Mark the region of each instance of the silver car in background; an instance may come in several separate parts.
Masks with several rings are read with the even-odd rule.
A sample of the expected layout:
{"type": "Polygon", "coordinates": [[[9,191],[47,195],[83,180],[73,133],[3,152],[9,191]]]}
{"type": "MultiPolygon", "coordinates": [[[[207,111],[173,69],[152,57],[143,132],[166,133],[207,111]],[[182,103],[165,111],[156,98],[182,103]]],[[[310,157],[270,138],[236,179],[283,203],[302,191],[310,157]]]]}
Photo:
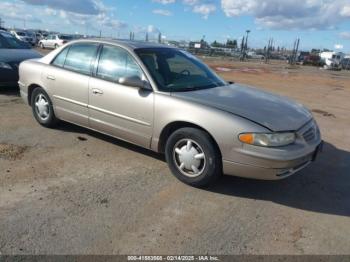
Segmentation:
{"type": "Polygon", "coordinates": [[[266,180],[275,180],[285,178],[304,168],[314,160],[322,145],[320,131],[310,112],[303,106],[286,98],[275,95],[250,87],[225,82],[197,58],[186,52],[171,47],[139,42],[106,40],[98,39],[74,41],[37,60],[31,60],[21,63],[19,84],[22,98],[31,106],[35,118],[42,126],[53,127],[59,119],[98,131],[160,153],[165,153],[167,162],[173,174],[182,181],[193,186],[204,186],[212,183],[223,174],[266,180]]]}

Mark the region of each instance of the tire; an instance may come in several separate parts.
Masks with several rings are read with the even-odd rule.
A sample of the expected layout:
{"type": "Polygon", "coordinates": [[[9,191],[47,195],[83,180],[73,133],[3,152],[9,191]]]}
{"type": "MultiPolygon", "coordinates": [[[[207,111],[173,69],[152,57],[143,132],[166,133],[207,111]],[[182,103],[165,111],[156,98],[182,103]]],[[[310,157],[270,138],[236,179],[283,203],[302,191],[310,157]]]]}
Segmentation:
{"type": "Polygon", "coordinates": [[[54,112],[52,102],[48,95],[42,88],[38,87],[33,92],[31,97],[31,101],[32,111],[34,116],[38,123],[42,125],[43,126],[50,128],[55,127],[58,122],[58,120],[55,115],[54,112]]]}
{"type": "Polygon", "coordinates": [[[166,143],[165,152],[166,160],[171,171],[179,180],[189,185],[196,187],[203,187],[214,183],[222,174],[222,161],[220,152],[212,138],[204,131],[194,128],[181,128],[171,134],[166,143]]]}
{"type": "Polygon", "coordinates": [[[57,49],[58,47],[58,45],[56,43],[54,46],[54,49],[57,49]]]}
{"type": "Polygon", "coordinates": [[[40,45],[41,49],[45,49],[45,47],[43,43],[40,43],[40,45]]]}

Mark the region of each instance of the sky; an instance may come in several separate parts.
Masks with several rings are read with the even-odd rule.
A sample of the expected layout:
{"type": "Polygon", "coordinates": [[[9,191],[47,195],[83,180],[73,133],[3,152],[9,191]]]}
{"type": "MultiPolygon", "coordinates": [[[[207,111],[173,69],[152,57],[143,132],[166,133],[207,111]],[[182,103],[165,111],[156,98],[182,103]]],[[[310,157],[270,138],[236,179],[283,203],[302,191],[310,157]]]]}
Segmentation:
{"type": "Polygon", "coordinates": [[[321,49],[325,48],[350,53],[350,0],[0,0],[0,18],[4,21],[6,27],[46,29],[66,33],[75,33],[93,35],[99,35],[100,29],[104,37],[128,38],[130,31],[135,32],[135,39],[143,40],[147,32],[150,38],[157,38],[160,31],[167,40],[181,40],[194,41],[199,40],[203,37],[209,42],[217,41],[224,42],[228,39],[236,39],[240,41],[247,30],[251,31],[249,38],[249,46],[255,48],[266,46],[269,39],[273,38],[276,46],[292,48],[296,38],[301,38],[301,50],[307,50],[314,48],[321,49]]]}

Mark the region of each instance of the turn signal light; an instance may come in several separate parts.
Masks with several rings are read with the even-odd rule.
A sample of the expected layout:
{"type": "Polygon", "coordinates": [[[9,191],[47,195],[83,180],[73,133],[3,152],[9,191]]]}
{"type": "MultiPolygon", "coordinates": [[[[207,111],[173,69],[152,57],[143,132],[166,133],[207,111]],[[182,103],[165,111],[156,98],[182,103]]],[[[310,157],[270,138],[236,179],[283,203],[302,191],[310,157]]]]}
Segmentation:
{"type": "Polygon", "coordinates": [[[244,143],[251,144],[253,144],[254,140],[254,138],[253,134],[242,134],[240,135],[239,136],[239,140],[244,143]]]}

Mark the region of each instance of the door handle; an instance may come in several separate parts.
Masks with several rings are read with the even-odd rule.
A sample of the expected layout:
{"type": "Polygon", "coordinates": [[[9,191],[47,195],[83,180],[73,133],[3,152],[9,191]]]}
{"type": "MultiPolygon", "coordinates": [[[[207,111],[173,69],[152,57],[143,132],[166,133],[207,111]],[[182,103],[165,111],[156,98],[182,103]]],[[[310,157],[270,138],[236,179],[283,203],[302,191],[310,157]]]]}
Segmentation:
{"type": "Polygon", "coordinates": [[[51,80],[55,80],[55,77],[50,75],[49,76],[48,74],[47,79],[51,80]]]}
{"type": "Polygon", "coordinates": [[[97,94],[98,94],[102,95],[103,93],[103,91],[99,89],[92,89],[92,93],[96,95],[97,94]]]}

